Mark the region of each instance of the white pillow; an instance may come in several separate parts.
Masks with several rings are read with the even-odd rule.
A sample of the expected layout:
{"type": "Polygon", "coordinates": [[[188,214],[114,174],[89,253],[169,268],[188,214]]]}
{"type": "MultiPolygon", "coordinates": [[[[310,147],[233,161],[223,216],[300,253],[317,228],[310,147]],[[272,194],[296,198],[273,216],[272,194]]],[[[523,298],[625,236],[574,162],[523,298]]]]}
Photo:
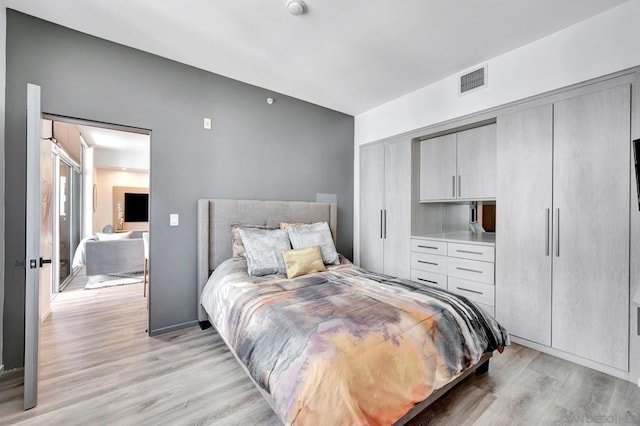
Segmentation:
{"type": "Polygon", "coordinates": [[[254,277],[272,274],[282,274],[286,273],[286,266],[282,254],[282,250],[287,250],[291,248],[287,231],[276,229],[238,228],[245,250],[249,275],[254,277]]]}
{"type": "Polygon", "coordinates": [[[330,229],[327,222],[319,222],[313,224],[294,226],[288,226],[287,231],[293,248],[298,249],[319,246],[324,264],[340,264],[339,257],[334,244],[330,229]]]}
{"type": "Polygon", "coordinates": [[[132,230],[127,232],[119,233],[99,233],[101,232],[96,233],[97,236],[99,241],[119,240],[130,239],[132,234],[132,230]]]}

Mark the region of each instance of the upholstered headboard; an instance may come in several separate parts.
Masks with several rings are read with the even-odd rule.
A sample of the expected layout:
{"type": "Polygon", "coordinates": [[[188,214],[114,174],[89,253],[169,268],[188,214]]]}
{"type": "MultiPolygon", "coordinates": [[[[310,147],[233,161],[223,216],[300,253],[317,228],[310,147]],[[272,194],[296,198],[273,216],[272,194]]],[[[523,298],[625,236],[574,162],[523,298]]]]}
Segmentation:
{"type": "Polygon", "coordinates": [[[198,321],[207,321],[207,315],[200,305],[200,295],[212,271],[225,260],[232,256],[231,223],[277,226],[280,222],[312,223],[324,221],[328,222],[335,242],[337,227],[337,204],[310,202],[268,201],[250,200],[201,199],[198,202],[198,230],[197,234],[198,254],[198,321]]]}

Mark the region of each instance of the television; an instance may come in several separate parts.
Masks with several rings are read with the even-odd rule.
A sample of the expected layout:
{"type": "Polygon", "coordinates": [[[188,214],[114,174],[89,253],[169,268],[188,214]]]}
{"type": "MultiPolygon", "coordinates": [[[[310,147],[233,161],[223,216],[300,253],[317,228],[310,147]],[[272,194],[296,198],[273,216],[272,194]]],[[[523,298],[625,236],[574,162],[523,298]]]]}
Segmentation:
{"type": "Polygon", "coordinates": [[[636,185],[638,200],[639,208],[640,210],[640,138],[633,141],[634,160],[636,179],[636,185]]]}
{"type": "Polygon", "coordinates": [[[124,222],[148,222],[148,193],[124,193],[124,222]]]}

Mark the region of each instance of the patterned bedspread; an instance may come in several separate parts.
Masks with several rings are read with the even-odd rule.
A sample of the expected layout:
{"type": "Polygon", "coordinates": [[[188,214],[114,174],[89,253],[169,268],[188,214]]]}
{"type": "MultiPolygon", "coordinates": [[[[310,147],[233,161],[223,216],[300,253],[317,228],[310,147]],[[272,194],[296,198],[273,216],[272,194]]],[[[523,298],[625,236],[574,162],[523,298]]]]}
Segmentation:
{"type": "Polygon", "coordinates": [[[202,293],[201,302],[218,331],[245,365],[256,382],[273,397],[276,413],[285,424],[373,425],[394,423],[417,403],[476,363],[484,353],[500,349],[509,344],[507,332],[492,318],[463,297],[442,290],[427,288],[411,282],[368,272],[344,260],[327,271],[290,280],[278,275],[255,278],[246,274],[246,261],[229,259],[216,269],[202,293]]]}

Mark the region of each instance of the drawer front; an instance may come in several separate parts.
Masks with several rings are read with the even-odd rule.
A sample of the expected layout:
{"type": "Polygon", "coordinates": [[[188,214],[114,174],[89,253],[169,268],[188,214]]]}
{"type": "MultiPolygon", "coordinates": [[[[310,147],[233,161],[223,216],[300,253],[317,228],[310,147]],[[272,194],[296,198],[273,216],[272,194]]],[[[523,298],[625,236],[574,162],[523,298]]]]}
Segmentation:
{"type": "Polygon", "coordinates": [[[446,275],[438,274],[430,272],[427,272],[415,269],[411,269],[411,280],[419,284],[438,288],[446,290],[447,288],[447,279],[446,275]]]}
{"type": "Polygon", "coordinates": [[[495,248],[492,246],[475,245],[454,243],[449,243],[447,252],[448,256],[474,260],[479,260],[487,262],[494,262],[495,258],[495,248]]]}
{"type": "Polygon", "coordinates": [[[447,274],[447,262],[449,258],[444,256],[432,255],[422,253],[412,252],[411,255],[411,268],[429,272],[433,272],[445,275],[447,274]]]}
{"type": "Polygon", "coordinates": [[[485,262],[449,257],[447,264],[447,275],[454,277],[490,284],[494,284],[494,263],[485,262]]]}
{"type": "Polygon", "coordinates": [[[411,252],[417,252],[431,254],[435,254],[445,256],[447,255],[447,242],[439,241],[416,239],[411,239],[411,252]]]}
{"type": "Polygon", "coordinates": [[[491,285],[448,276],[448,290],[454,293],[464,296],[473,301],[488,306],[494,306],[494,291],[495,287],[491,285]]]}

